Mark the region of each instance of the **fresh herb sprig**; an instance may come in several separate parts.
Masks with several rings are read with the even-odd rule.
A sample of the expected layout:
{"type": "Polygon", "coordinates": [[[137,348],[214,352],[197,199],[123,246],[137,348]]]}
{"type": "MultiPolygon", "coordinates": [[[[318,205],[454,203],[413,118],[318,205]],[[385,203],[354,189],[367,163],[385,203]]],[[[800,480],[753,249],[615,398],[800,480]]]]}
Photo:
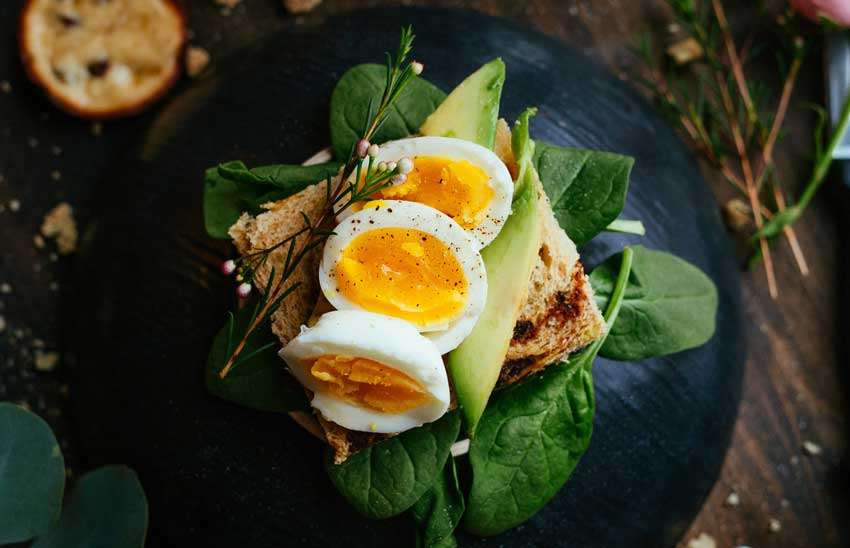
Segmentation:
{"type": "Polygon", "coordinates": [[[792,224],[805,204],[789,208],[775,168],[774,149],[782,134],[792,95],[805,55],[806,43],[796,24],[793,12],[789,10],[776,16],[777,26],[773,28],[783,46],[777,53],[783,80],[781,91],[773,97],[764,86],[747,78],[745,67],[756,55],[752,35],[737,45],[721,0],[668,0],[677,22],[697,48],[692,56],[675,63],[659,64],[651,40],[644,40],[639,49],[648,69],[646,78],[641,79],[667,114],[681,127],[694,149],[701,153],[746,200],[749,217],[755,226],[755,232],[750,241],[755,247],[755,256],[764,263],[769,292],[774,299],[779,295],[770,247],[770,240],[782,234],[788,242],[800,272],[806,276],[808,267],[792,224]]]}
{"type": "Polygon", "coordinates": [[[325,203],[317,219],[311,219],[306,213],[301,212],[303,223],[301,228],[272,246],[224,263],[222,269],[225,274],[235,273],[240,284],[236,290],[240,298],[246,298],[250,293],[257,273],[267,262],[274,251],[285,247],[286,255],[279,276],[276,267],[272,267],[264,290],[258,300],[248,326],[235,345],[234,316],[230,312],[228,318],[227,359],[218,375],[223,379],[237,366],[260,353],[271,349],[274,345],[264,345],[245,356],[241,356],[251,334],[275,313],[285,298],[298,288],[298,283],[288,283],[303,260],[311,251],[320,246],[334,233],[326,225],[333,216],[357,203],[368,199],[389,185],[403,182],[412,168],[412,162],[406,158],[396,162],[377,162],[378,147],[369,142],[386,120],[392,107],[408,83],[424,69],[421,63],[408,60],[415,37],[411,26],[402,29],[398,48],[395,57],[387,52],[385,89],[377,106],[370,104],[360,139],[352,146],[347,160],[336,177],[328,177],[324,182],[326,189],[325,203]]]}

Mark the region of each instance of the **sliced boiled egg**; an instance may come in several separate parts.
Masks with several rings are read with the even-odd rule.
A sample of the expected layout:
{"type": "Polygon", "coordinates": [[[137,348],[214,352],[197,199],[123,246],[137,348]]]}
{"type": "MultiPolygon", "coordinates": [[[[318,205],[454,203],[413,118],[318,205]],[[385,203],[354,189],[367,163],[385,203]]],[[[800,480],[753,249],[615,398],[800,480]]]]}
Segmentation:
{"type": "Polygon", "coordinates": [[[472,330],[485,304],[487,289],[487,281],[484,263],[472,237],[450,217],[431,207],[419,203],[393,200],[378,200],[366,203],[364,208],[348,217],[336,227],[326,242],[319,271],[320,286],[327,300],[338,310],[364,310],[408,321],[432,341],[443,354],[455,348],[472,330]]]}
{"type": "Polygon", "coordinates": [[[381,433],[398,433],[438,419],[447,411],[450,401],[449,384],[440,353],[432,342],[423,336],[409,322],[363,311],[328,311],[312,328],[303,327],[301,332],[279,352],[295,377],[314,394],[310,404],[326,419],[351,430],[381,433]]]}
{"type": "MultiPolygon", "coordinates": [[[[389,186],[376,193],[375,198],[410,201],[425,204],[445,213],[474,236],[479,250],[490,243],[497,235],[510,213],[513,190],[512,178],[508,169],[499,157],[487,148],[471,142],[456,138],[425,136],[391,141],[380,146],[373,162],[397,162],[403,158],[409,158],[414,166],[403,181],[389,186]]],[[[339,214],[341,219],[357,210],[359,206],[355,205],[339,214]]]]}

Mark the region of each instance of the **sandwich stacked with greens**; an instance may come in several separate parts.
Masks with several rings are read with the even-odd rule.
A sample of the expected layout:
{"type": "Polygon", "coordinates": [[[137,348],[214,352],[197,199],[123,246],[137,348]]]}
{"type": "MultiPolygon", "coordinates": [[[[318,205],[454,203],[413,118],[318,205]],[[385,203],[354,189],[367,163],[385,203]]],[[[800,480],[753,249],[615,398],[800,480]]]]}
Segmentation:
{"type": "MultiPolygon", "coordinates": [[[[447,545],[466,508],[466,529],[479,534],[494,534],[524,521],[545,504],[569,476],[589,442],[594,406],[590,366],[608,336],[617,337],[614,321],[628,292],[652,286],[634,266],[664,262],[711,314],[672,348],[659,347],[661,354],[702,344],[712,335],[716,291],[704,274],[681,260],[641,248],[627,249],[587,277],[576,248],[613,223],[623,206],[632,160],[618,155],[535,144],[528,134],[533,108],[523,113],[511,129],[498,115],[506,68],[498,58],[475,71],[447,96],[420,77],[422,65],[406,62],[413,36],[406,29],[398,52],[385,66],[361,65],[344,74],[331,99],[331,151],[319,155],[305,166],[267,166],[250,169],[236,161],[207,170],[204,213],[210,235],[232,238],[241,258],[225,263],[225,272],[238,275],[240,296],[247,299],[255,286],[259,295],[231,318],[215,340],[208,361],[207,386],[213,394],[260,409],[290,412],[301,424],[326,440],[331,449],[328,469],[335,486],[365,515],[382,519],[411,509],[424,545],[447,545]],[[468,451],[471,470],[461,488],[454,462],[468,451]]],[[[682,331],[675,317],[654,325],[682,331]]]]}

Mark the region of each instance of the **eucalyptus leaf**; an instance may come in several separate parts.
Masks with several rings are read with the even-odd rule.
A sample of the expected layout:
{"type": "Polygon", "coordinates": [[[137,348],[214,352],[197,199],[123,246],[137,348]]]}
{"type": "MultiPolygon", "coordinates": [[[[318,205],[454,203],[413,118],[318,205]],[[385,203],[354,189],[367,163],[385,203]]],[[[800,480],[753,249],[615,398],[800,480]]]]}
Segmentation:
{"type": "Polygon", "coordinates": [[[31,548],[143,548],[148,526],[148,506],[146,496],[135,472],[124,466],[108,466],[89,472],[79,479],[55,528],[35,542],[31,548]]]}
{"type": "Polygon", "coordinates": [[[387,518],[401,513],[413,506],[433,485],[449,457],[452,443],[456,440],[460,425],[460,414],[455,411],[447,414],[437,421],[402,433],[357,452],[340,465],[334,464],[329,453],[327,467],[331,481],[345,498],[361,513],[367,517],[379,519],[387,518]]]}
{"type": "Polygon", "coordinates": [[[64,460],[59,446],[49,426],[41,418],[17,405],[0,402],[0,544],[23,542],[44,533],[58,517],[61,507],[65,481],[64,460]]]}
{"type": "MultiPolygon", "coordinates": [[[[371,105],[378,105],[385,88],[387,67],[383,65],[365,64],[353,67],[345,73],[337,84],[331,96],[330,111],[330,132],[334,156],[338,159],[347,158],[354,145],[361,136],[371,105]]],[[[445,93],[435,86],[422,78],[413,77],[390,108],[387,118],[371,141],[378,143],[403,138],[416,133],[421,125],[445,98],[445,93]]]]}
{"type": "Polygon", "coordinates": [[[439,474],[434,484],[414,505],[411,509],[411,513],[417,525],[417,547],[424,548],[447,548],[456,545],[453,532],[458,525],[465,510],[464,496],[459,485],[454,458],[448,458],[441,474],[439,474]]]}
{"type": "MultiPolygon", "coordinates": [[[[619,319],[612,328],[600,352],[604,356],[615,360],[632,361],[670,354],[702,345],[714,335],[718,300],[717,291],[713,282],[697,267],[669,253],[651,250],[635,245],[633,266],[619,319]]],[[[589,278],[598,303],[601,307],[608,301],[616,279],[619,256],[614,256],[592,271],[589,278]]]]}
{"type": "MultiPolygon", "coordinates": [[[[551,365],[541,374],[496,393],[479,423],[476,437],[471,440],[469,456],[473,472],[473,478],[464,525],[472,533],[484,536],[497,534],[518,525],[532,516],[550,500],[565,483],[589,445],[595,410],[595,399],[592,378],[593,361],[605,340],[605,335],[564,363],[551,365]]],[[[628,282],[634,253],[627,247],[619,260],[619,270],[605,315],[608,330],[616,323],[628,282]]]]}
{"type": "Polygon", "coordinates": [[[339,163],[331,162],[309,166],[293,165],[275,165],[261,166],[250,169],[241,161],[232,161],[207,169],[205,173],[205,179],[203,203],[205,228],[209,235],[216,238],[229,238],[228,229],[236,222],[243,212],[254,214],[261,213],[261,204],[286,198],[327,177],[335,174],[339,167],[339,163]]]}
{"type": "Polygon", "coordinates": [[[273,344],[272,347],[255,354],[232,368],[228,375],[223,379],[218,376],[229,356],[228,349],[228,334],[230,333],[231,349],[243,336],[251,320],[256,302],[252,299],[234,316],[231,334],[229,322],[218,332],[211,346],[206,365],[206,385],[209,392],[218,397],[248,407],[264,411],[281,412],[309,409],[309,404],[303,389],[286,368],[285,364],[275,351],[279,346],[279,340],[271,331],[268,321],[259,326],[249,338],[240,356],[245,357],[267,345],[273,344]]]}
{"type": "Polygon", "coordinates": [[[623,209],[628,188],[629,176],[634,162],[633,158],[612,153],[561,147],[537,141],[534,156],[534,162],[559,224],[578,246],[588,242],[612,223],[623,209]]]}

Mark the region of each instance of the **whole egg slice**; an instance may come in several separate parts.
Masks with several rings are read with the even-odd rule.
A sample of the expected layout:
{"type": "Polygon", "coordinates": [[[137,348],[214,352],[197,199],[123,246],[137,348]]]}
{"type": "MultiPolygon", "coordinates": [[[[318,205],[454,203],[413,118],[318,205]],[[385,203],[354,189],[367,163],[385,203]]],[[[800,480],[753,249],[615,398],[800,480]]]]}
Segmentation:
{"type": "Polygon", "coordinates": [[[484,306],[487,292],[486,269],[472,237],[448,216],[431,207],[415,202],[380,200],[367,203],[363,209],[348,217],[336,227],[326,242],[319,271],[320,286],[327,300],[338,310],[363,310],[408,321],[432,340],[443,355],[453,349],[471,332],[484,306]]]}
{"type": "Polygon", "coordinates": [[[332,311],[323,315],[313,327],[305,328],[280,351],[280,356],[285,360],[294,376],[313,393],[311,404],[324,418],[351,430],[381,433],[398,433],[438,419],[447,411],[450,401],[449,384],[441,356],[435,345],[406,321],[362,311],[332,311]]]}
{"type": "MultiPolygon", "coordinates": [[[[458,138],[426,136],[410,138],[387,142],[379,147],[377,156],[372,160],[374,166],[381,162],[397,162],[403,158],[409,158],[414,165],[404,181],[390,185],[375,194],[373,198],[411,201],[428,205],[448,215],[473,236],[479,250],[487,245],[496,237],[510,213],[513,193],[513,182],[509,171],[500,158],[488,148],[458,138]]],[[[355,205],[340,213],[340,218],[345,218],[359,207],[355,205]]]]}

